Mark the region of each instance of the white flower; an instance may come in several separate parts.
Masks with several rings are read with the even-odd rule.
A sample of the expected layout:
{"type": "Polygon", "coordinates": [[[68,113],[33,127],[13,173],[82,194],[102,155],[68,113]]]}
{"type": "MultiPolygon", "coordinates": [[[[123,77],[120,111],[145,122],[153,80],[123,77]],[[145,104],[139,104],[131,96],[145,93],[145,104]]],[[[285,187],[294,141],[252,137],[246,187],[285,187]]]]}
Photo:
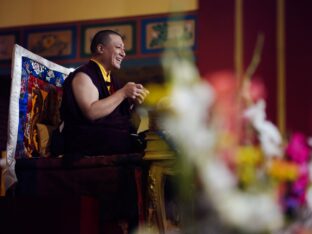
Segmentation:
{"type": "Polygon", "coordinates": [[[274,194],[270,190],[257,193],[250,193],[241,191],[236,187],[237,181],[231,172],[224,163],[222,160],[209,160],[199,165],[202,180],[204,183],[206,191],[223,221],[227,223],[238,227],[249,232],[270,231],[277,230],[283,226],[283,215],[279,206],[276,202],[274,194]]]}
{"type": "Polygon", "coordinates": [[[212,131],[208,126],[209,115],[209,111],[214,99],[214,91],[208,83],[201,80],[197,69],[193,62],[187,59],[185,55],[191,55],[186,51],[175,51],[169,50],[164,53],[162,61],[166,74],[173,86],[171,95],[168,97],[171,109],[174,114],[170,114],[165,116],[160,124],[173,139],[182,151],[191,158],[206,155],[214,143],[214,135],[212,131]]]}
{"type": "MultiPolygon", "coordinates": [[[[308,206],[312,211],[312,189],[311,185],[308,189],[306,196],[308,206]]],[[[311,177],[311,173],[310,173],[310,177],[311,177]]],[[[309,171],[311,172],[311,170],[309,171]]],[[[310,179],[311,182],[311,178],[310,179]]]]}
{"type": "Polygon", "coordinates": [[[190,157],[206,155],[214,143],[214,134],[208,125],[209,113],[209,109],[214,97],[212,88],[206,83],[197,84],[187,87],[179,86],[174,86],[170,99],[171,107],[174,113],[165,117],[160,124],[168,133],[185,153],[190,157]]]}
{"type": "Polygon", "coordinates": [[[183,52],[179,51],[175,51],[167,50],[163,55],[162,62],[164,69],[166,73],[166,77],[170,79],[171,82],[175,85],[180,85],[186,87],[196,82],[200,82],[200,76],[198,71],[194,63],[181,54],[177,55],[177,53],[184,53],[190,57],[191,53],[185,50],[183,52]]]}
{"type": "Polygon", "coordinates": [[[226,166],[222,161],[216,159],[214,160],[206,160],[206,161],[199,164],[199,166],[203,181],[205,183],[206,187],[209,191],[210,192],[214,194],[225,194],[232,190],[237,185],[237,181],[230,171],[228,170],[226,166]]]}
{"type": "Polygon", "coordinates": [[[255,194],[251,194],[242,192],[238,190],[234,190],[225,194],[220,194],[215,198],[218,202],[216,206],[217,209],[225,221],[231,224],[239,227],[249,232],[270,231],[275,231],[282,227],[283,223],[283,214],[280,208],[276,202],[275,198],[272,194],[263,192],[255,194]]]}
{"type": "Polygon", "coordinates": [[[259,134],[259,138],[261,145],[261,147],[265,155],[269,157],[277,156],[280,157],[282,156],[282,138],[276,126],[274,125],[270,122],[266,120],[265,105],[265,104],[264,100],[259,100],[256,104],[250,107],[245,111],[244,116],[248,118],[251,122],[254,127],[258,132],[259,134]]]}

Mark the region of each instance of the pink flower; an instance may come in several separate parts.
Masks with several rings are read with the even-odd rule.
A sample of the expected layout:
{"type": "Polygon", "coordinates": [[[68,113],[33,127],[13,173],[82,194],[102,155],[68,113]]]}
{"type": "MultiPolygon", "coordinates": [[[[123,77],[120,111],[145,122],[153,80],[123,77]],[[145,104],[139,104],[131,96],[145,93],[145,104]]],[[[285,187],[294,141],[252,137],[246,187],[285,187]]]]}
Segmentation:
{"type": "Polygon", "coordinates": [[[309,149],[307,144],[306,139],[304,135],[300,133],[295,133],[291,138],[288,145],[286,149],[286,152],[290,159],[300,164],[305,162],[307,163],[309,155],[309,149]]]}

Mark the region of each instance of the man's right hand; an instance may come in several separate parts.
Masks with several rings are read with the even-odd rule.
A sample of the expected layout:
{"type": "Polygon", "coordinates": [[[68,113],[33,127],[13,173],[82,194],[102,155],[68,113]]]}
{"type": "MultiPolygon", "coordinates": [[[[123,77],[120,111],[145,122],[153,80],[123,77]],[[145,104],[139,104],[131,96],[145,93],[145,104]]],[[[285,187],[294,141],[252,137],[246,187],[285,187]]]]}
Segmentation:
{"type": "Polygon", "coordinates": [[[128,82],[123,88],[125,92],[126,97],[127,97],[134,100],[135,101],[139,104],[143,103],[143,102],[145,98],[149,93],[150,92],[146,89],[144,87],[142,84],[137,84],[133,82],[128,82]]]}

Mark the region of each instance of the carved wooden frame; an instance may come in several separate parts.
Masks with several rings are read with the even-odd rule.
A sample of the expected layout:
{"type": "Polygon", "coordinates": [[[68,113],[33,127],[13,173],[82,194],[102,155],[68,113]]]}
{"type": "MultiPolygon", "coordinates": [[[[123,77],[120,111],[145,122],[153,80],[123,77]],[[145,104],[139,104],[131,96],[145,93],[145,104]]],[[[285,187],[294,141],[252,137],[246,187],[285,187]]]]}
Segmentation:
{"type": "Polygon", "coordinates": [[[153,226],[152,220],[154,215],[155,219],[156,225],[160,233],[166,233],[166,215],[164,195],[165,175],[175,175],[176,171],[174,165],[175,160],[167,160],[165,161],[160,161],[152,163],[149,170],[148,179],[148,191],[149,197],[151,204],[152,212],[149,216],[148,219],[150,223],[149,224],[153,226]]]}

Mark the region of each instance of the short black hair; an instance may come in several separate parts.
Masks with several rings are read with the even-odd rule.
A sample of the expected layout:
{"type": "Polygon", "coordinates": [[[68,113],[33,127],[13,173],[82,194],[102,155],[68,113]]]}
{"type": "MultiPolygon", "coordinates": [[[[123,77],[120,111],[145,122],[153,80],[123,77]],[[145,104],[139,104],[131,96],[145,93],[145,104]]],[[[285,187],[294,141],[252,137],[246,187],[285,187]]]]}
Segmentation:
{"type": "Polygon", "coordinates": [[[98,44],[102,44],[106,45],[109,41],[110,40],[109,36],[112,35],[117,35],[123,38],[118,32],[111,30],[100,30],[102,31],[98,31],[94,36],[91,42],[90,49],[91,53],[94,54],[96,53],[96,49],[98,44]]]}

